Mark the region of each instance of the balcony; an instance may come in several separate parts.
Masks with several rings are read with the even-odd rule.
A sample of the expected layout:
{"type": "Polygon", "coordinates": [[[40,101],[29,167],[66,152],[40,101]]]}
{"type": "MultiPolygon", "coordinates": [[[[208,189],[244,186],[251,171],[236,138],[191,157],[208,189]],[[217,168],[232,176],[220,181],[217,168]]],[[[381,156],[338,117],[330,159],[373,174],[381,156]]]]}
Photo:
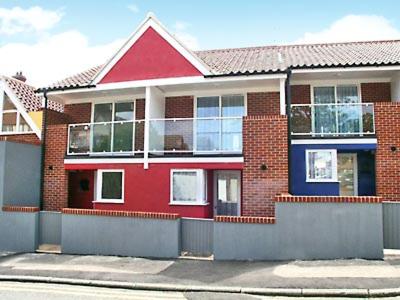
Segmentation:
{"type": "Polygon", "coordinates": [[[374,107],[372,103],[345,103],[341,104],[297,104],[291,106],[291,133],[293,138],[306,138],[315,137],[319,138],[346,137],[370,137],[375,135],[374,111],[374,107]]]}
{"type": "Polygon", "coordinates": [[[144,120],[139,120],[137,121],[124,121],[104,122],[92,123],[70,124],[68,130],[68,144],[67,155],[121,155],[128,154],[143,153],[144,145],[144,120]]]}
{"type": "Polygon", "coordinates": [[[242,117],[214,117],[216,118],[166,119],[154,119],[150,120],[149,147],[149,153],[156,155],[175,154],[179,153],[208,154],[242,154],[242,117]]]}
{"type": "Polygon", "coordinates": [[[145,120],[73,124],[69,125],[68,134],[68,144],[67,155],[132,155],[145,153],[145,136],[149,139],[148,153],[153,156],[184,155],[229,155],[242,153],[242,117],[218,117],[214,118],[187,118],[165,119],[149,119],[149,135],[145,134],[145,120]]]}

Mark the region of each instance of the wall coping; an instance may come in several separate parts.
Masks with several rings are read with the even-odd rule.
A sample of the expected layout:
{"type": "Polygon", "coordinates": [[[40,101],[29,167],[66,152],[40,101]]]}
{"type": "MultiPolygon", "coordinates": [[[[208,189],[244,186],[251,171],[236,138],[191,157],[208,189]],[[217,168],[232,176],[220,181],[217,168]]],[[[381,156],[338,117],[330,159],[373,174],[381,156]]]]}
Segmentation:
{"type": "Polygon", "coordinates": [[[287,117],[286,115],[282,115],[278,114],[280,115],[263,115],[245,116],[244,115],[243,120],[255,120],[272,119],[287,119],[287,117]]]}
{"type": "Polygon", "coordinates": [[[101,210],[97,209],[81,209],[66,208],[62,209],[62,214],[83,215],[106,216],[119,217],[126,217],[143,218],[158,219],[162,219],[175,220],[180,218],[180,214],[170,213],[144,212],[126,211],[101,210]]]}
{"type": "Polygon", "coordinates": [[[236,223],[242,223],[261,224],[275,224],[275,218],[273,217],[257,217],[237,216],[223,216],[219,215],[221,216],[215,216],[214,219],[215,222],[236,223]]]}
{"type": "Polygon", "coordinates": [[[16,206],[3,206],[2,209],[3,212],[21,212],[30,213],[39,212],[39,207],[34,207],[16,206]]]}
{"type": "Polygon", "coordinates": [[[374,196],[301,196],[285,195],[281,195],[275,197],[275,202],[304,203],[383,203],[382,197],[374,196]]]}

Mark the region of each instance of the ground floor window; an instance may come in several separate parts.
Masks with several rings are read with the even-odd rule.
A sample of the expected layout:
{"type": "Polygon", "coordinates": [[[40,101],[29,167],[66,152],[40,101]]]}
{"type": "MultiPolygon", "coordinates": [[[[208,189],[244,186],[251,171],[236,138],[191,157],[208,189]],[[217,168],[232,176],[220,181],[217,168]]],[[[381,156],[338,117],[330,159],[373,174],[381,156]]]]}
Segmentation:
{"type": "Polygon", "coordinates": [[[204,170],[188,169],[190,170],[175,169],[171,171],[171,177],[170,200],[170,204],[193,205],[206,204],[205,190],[206,191],[206,173],[204,170]]]}
{"type": "Polygon", "coordinates": [[[97,183],[96,200],[97,202],[120,203],[124,202],[124,170],[98,170],[97,175],[97,183]]]}
{"type": "Polygon", "coordinates": [[[309,182],[332,182],[337,181],[337,155],[336,150],[319,149],[311,150],[306,150],[306,180],[309,182]]]}

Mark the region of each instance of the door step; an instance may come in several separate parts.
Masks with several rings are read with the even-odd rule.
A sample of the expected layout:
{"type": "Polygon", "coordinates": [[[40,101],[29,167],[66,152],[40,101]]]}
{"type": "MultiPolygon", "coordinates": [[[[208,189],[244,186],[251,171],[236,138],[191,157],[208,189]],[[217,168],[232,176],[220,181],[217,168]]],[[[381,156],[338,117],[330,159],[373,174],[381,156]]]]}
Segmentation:
{"type": "Polygon", "coordinates": [[[61,254],[61,245],[47,244],[43,244],[38,246],[40,247],[35,251],[38,253],[46,253],[57,254],[61,254]]]}

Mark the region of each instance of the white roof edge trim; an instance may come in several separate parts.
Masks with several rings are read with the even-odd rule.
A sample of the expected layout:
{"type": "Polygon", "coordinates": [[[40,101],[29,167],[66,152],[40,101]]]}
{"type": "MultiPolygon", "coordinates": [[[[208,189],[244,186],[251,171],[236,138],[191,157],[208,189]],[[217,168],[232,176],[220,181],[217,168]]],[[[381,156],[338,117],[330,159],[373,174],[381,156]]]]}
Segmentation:
{"type": "Polygon", "coordinates": [[[151,27],[159,34],[173,47],[194,66],[204,75],[213,75],[210,71],[200,59],[191,51],[184,46],[175,36],[171,35],[168,31],[157,19],[152,13],[149,13],[145,19],[138,27],[129,37],[125,43],[122,46],[101,69],[100,69],[91,83],[95,84],[99,83],[112,68],[135,43],[144,33],[147,29],[151,27]]]}

